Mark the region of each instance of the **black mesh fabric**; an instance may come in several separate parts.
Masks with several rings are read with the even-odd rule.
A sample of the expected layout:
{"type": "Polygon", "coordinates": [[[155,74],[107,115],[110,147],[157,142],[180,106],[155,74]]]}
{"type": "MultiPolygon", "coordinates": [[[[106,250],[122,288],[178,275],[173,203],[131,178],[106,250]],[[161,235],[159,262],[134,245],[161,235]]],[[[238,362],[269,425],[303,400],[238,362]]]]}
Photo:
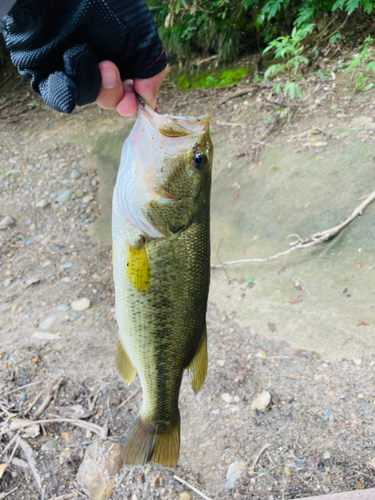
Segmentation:
{"type": "Polygon", "coordinates": [[[122,79],[131,78],[149,78],[157,74],[165,68],[167,61],[155,24],[144,0],[65,0],[61,2],[57,0],[19,0],[5,19],[6,44],[11,56],[12,61],[18,69],[21,75],[31,78],[31,86],[44,100],[52,108],[65,113],[72,112],[76,104],[83,105],[95,101],[101,82],[98,61],[111,60],[118,66],[122,79]]]}

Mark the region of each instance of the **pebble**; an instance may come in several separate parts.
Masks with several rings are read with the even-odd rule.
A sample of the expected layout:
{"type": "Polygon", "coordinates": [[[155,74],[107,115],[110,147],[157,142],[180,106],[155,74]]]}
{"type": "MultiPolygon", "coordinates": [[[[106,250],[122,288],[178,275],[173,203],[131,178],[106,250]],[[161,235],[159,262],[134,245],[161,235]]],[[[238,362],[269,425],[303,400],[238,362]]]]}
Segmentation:
{"type": "Polygon", "coordinates": [[[19,397],[20,401],[25,402],[27,398],[27,397],[26,393],[21,393],[19,397]]]}
{"type": "Polygon", "coordinates": [[[267,353],[264,351],[259,351],[256,355],[256,357],[264,359],[267,358],[267,353]]]}
{"type": "Polygon", "coordinates": [[[329,460],[331,457],[330,452],[328,451],[326,451],[323,456],[323,457],[325,460],[329,460]]]}
{"type": "Polygon", "coordinates": [[[68,303],[64,303],[66,304],[63,304],[59,306],[58,307],[58,311],[60,312],[64,312],[70,310],[70,304],[68,303]]]}
{"type": "Polygon", "coordinates": [[[71,278],[67,277],[65,277],[61,279],[61,282],[65,283],[69,283],[72,282],[71,278]]]}
{"type": "Polygon", "coordinates": [[[47,260],[43,262],[42,265],[43,268],[49,267],[52,263],[50,260],[47,260]]]}
{"type": "Polygon", "coordinates": [[[50,200],[46,199],[43,199],[39,201],[35,204],[35,207],[42,208],[44,208],[50,205],[51,204],[50,200]]]}
{"type": "Polygon", "coordinates": [[[179,499],[182,500],[190,500],[191,498],[190,494],[187,492],[183,492],[179,495],[179,499]]]}
{"type": "Polygon", "coordinates": [[[83,198],[84,194],[83,190],[81,189],[79,189],[75,192],[74,197],[74,198],[79,199],[79,198],[83,198]]]}
{"type": "Polygon", "coordinates": [[[92,195],[87,195],[82,198],[82,203],[87,204],[91,202],[92,200],[93,202],[94,196],[92,195]]]}
{"type": "Polygon", "coordinates": [[[11,226],[15,224],[15,223],[14,219],[10,216],[5,216],[0,222],[0,229],[6,229],[11,226]]]}
{"type": "Polygon", "coordinates": [[[46,452],[46,453],[54,451],[57,447],[57,442],[53,439],[49,439],[42,445],[41,450],[42,452],[46,452]]]}
{"type": "Polygon", "coordinates": [[[266,408],[269,404],[271,400],[271,396],[269,392],[267,391],[261,391],[263,392],[257,394],[253,400],[250,406],[251,410],[262,410],[266,408]]]}
{"type": "Polygon", "coordinates": [[[233,400],[234,402],[238,404],[241,400],[241,398],[237,395],[236,395],[233,400]]]}
{"type": "Polygon", "coordinates": [[[120,470],[123,464],[122,453],[122,445],[108,441],[97,441],[87,446],[84,458],[77,472],[76,478],[81,488],[87,493],[91,500],[106,500],[110,498],[113,492],[116,480],[115,476],[120,470]]]}
{"type": "Polygon", "coordinates": [[[56,200],[57,203],[64,203],[70,199],[73,193],[71,189],[65,189],[67,190],[63,190],[58,196],[56,200]]]}
{"type": "Polygon", "coordinates": [[[10,286],[12,281],[12,279],[10,278],[8,278],[4,280],[3,283],[3,287],[6,288],[10,286]]]}
{"type": "Polygon", "coordinates": [[[72,302],[71,305],[73,311],[78,311],[76,312],[83,311],[89,308],[91,304],[91,301],[87,298],[83,298],[72,302]]]}
{"type": "Polygon", "coordinates": [[[73,180],[79,179],[82,175],[80,171],[76,168],[74,168],[71,173],[70,175],[71,179],[75,179],[73,180]]]}
{"type": "Polygon", "coordinates": [[[228,393],[223,393],[221,396],[224,401],[229,404],[233,402],[233,397],[228,393]]]}
{"type": "Polygon", "coordinates": [[[30,278],[26,281],[26,285],[29,286],[36,284],[40,282],[40,278],[30,278]]]}
{"type": "Polygon", "coordinates": [[[56,317],[54,316],[50,316],[40,323],[39,328],[44,331],[48,330],[52,327],[56,320],[56,317]]]}
{"type": "Polygon", "coordinates": [[[228,468],[226,479],[227,479],[227,488],[229,489],[233,489],[235,488],[235,484],[238,479],[240,479],[244,471],[248,469],[247,463],[243,461],[236,461],[238,462],[233,462],[228,468]]]}
{"type": "Polygon", "coordinates": [[[64,270],[71,268],[73,265],[73,264],[69,262],[70,263],[68,263],[61,265],[61,268],[64,270]]]}
{"type": "Polygon", "coordinates": [[[225,362],[225,360],[217,360],[217,364],[222,367],[224,366],[225,362]]]}

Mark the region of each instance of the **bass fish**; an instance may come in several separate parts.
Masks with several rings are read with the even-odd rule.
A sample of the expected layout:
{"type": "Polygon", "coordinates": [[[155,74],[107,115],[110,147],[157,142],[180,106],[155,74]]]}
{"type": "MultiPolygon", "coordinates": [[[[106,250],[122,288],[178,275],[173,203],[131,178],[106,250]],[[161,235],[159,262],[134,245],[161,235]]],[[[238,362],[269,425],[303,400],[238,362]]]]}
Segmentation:
{"type": "Polygon", "coordinates": [[[186,368],[194,392],[198,393],[204,382],[207,371],[207,346],[206,313],[210,276],[210,199],[213,147],[210,136],[210,115],[196,118],[160,115],[147,106],[138,105],[138,119],[124,145],[113,198],[113,218],[112,223],[116,316],[119,328],[119,338],[116,356],[116,367],[123,379],[130,384],[138,370],[143,392],[143,403],[140,411],[129,429],[124,448],[124,461],[131,465],[141,465],[151,461],[166,466],[174,466],[178,463],[180,444],[180,415],[178,405],[179,395],[183,374],[186,368]]]}

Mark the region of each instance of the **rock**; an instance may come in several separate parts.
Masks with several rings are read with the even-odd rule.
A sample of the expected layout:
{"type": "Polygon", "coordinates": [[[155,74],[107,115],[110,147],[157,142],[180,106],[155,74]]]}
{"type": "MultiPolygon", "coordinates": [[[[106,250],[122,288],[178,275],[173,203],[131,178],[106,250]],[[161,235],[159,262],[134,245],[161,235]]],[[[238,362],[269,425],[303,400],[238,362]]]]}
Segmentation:
{"type": "Polygon", "coordinates": [[[190,500],[191,498],[190,494],[187,492],[183,492],[179,495],[179,499],[182,500],[190,500]]]}
{"type": "Polygon", "coordinates": [[[89,308],[91,304],[91,301],[87,298],[83,298],[72,302],[71,304],[72,310],[78,312],[83,311],[89,308]]]}
{"type": "Polygon", "coordinates": [[[91,202],[92,200],[93,202],[94,196],[92,195],[87,195],[82,198],[82,202],[83,204],[87,204],[91,202]]]}
{"type": "Polygon", "coordinates": [[[78,470],[76,478],[80,486],[89,496],[93,500],[106,500],[111,497],[115,484],[115,476],[120,470],[123,464],[122,453],[122,445],[108,441],[97,441],[87,446],[84,458],[78,470]]]}
{"type": "Polygon", "coordinates": [[[42,444],[41,451],[46,453],[53,452],[57,447],[57,442],[53,439],[48,439],[43,445],[42,444]]]}
{"type": "Polygon", "coordinates": [[[67,277],[65,277],[61,279],[61,282],[65,283],[69,283],[72,282],[71,278],[67,277]]]}
{"type": "Polygon", "coordinates": [[[261,391],[263,392],[257,394],[253,400],[251,404],[251,410],[262,410],[266,408],[269,404],[271,400],[271,396],[269,392],[267,391],[261,391]]]}
{"type": "Polygon", "coordinates": [[[236,481],[241,478],[242,474],[246,471],[248,467],[246,462],[242,461],[236,461],[238,462],[233,462],[228,468],[227,475],[226,480],[227,478],[227,488],[230,489],[234,489],[236,481]]]}
{"type": "Polygon", "coordinates": [[[259,351],[256,355],[256,357],[264,359],[267,358],[267,353],[264,351],[259,351]]]}
{"type": "Polygon", "coordinates": [[[42,265],[43,268],[49,267],[52,263],[50,260],[47,260],[43,262],[42,265]]]}
{"type": "Polygon", "coordinates": [[[241,398],[237,395],[236,395],[233,400],[234,402],[238,404],[241,400],[241,398]]]}
{"type": "Polygon", "coordinates": [[[0,222],[0,229],[6,229],[11,226],[15,224],[15,223],[14,219],[10,216],[5,216],[0,222]]]}
{"type": "Polygon", "coordinates": [[[224,366],[225,362],[225,360],[217,360],[217,364],[222,367],[224,366]]]}
{"type": "Polygon", "coordinates": [[[40,282],[40,278],[31,278],[26,281],[26,285],[29,286],[36,284],[40,282]]]}
{"type": "Polygon", "coordinates": [[[69,262],[70,263],[68,263],[61,265],[61,268],[64,270],[71,268],[73,265],[73,264],[69,262]]]}
{"type": "Polygon", "coordinates": [[[78,169],[76,168],[74,168],[71,173],[70,176],[70,178],[75,180],[80,178],[82,175],[78,169]]]}
{"type": "Polygon", "coordinates": [[[65,189],[60,193],[56,199],[56,202],[59,203],[64,203],[70,199],[73,193],[74,192],[70,189],[65,189]]]}
{"type": "Polygon", "coordinates": [[[83,189],[79,189],[75,192],[74,197],[74,198],[79,199],[79,198],[83,198],[84,194],[85,193],[81,190],[83,189]]]}
{"type": "Polygon", "coordinates": [[[39,327],[40,329],[45,331],[50,329],[53,325],[56,320],[56,317],[54,316],[50,316],[40,323],[39,327]]]}
{"type": "Polygon", "coordinates": [[[10,278],[8,278],[4,280],[3,283],[3,287],[6,288],[10,286],[12,281],[12,279],[10,278]]]}
{"type": "Polygon", "coordinates": [[[46,199],[43,199],[35,203],[35,207],[42,208],[44,208],[50,205],[51,204],[50,200],[46,199]]]}
{"type": "Polygon", "coordinates": [[[233,397],[228,393],[223,393],[221,396],[224,401],[229,404],[233,402],[233,397]]]}
{"type": "Polygon", "coordinates": [[[70,304],[68,303],[64,303],[66,304],[63,304],[59,306],[58,307],[58,311],[61,312],[65,312],[69,310],[70,310],[70,304]]]}
{"type": "Polygon", "coordinates": [[[330,452],[328,451],[326,451],[323,456],[324,460],[329,460],[331,457],[330,452]]]}
{"type": "Polygon", "coordinates": [[[25,418],[13,418],[10,423],[9,427],[11,430],[14,429],[19,429],[19,427],[25,425],[25,429],[21,429],[22,437],[30,438],[34,438],[38,436],[40,433],[40,426],[37,424],[28,425],[26,424],[30,424],[30,420],[29,420],[25,418]]]}

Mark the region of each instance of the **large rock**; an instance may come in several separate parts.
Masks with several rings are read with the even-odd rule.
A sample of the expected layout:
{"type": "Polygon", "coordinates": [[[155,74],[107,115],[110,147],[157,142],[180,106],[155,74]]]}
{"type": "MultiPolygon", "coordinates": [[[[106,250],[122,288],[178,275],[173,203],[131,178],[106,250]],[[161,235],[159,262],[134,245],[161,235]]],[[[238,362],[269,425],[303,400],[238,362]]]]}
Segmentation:
{"type": "Polygon", "coordinates": [[[123,464],[122,453],[122,445],[108,441],[97,441],[87,447],[84,458],[78,470],[76,478],[80,486],[89,496],[93,500],[106,500],[111,497],[115,484],[115,476],[120,470],[123,464]]]}

